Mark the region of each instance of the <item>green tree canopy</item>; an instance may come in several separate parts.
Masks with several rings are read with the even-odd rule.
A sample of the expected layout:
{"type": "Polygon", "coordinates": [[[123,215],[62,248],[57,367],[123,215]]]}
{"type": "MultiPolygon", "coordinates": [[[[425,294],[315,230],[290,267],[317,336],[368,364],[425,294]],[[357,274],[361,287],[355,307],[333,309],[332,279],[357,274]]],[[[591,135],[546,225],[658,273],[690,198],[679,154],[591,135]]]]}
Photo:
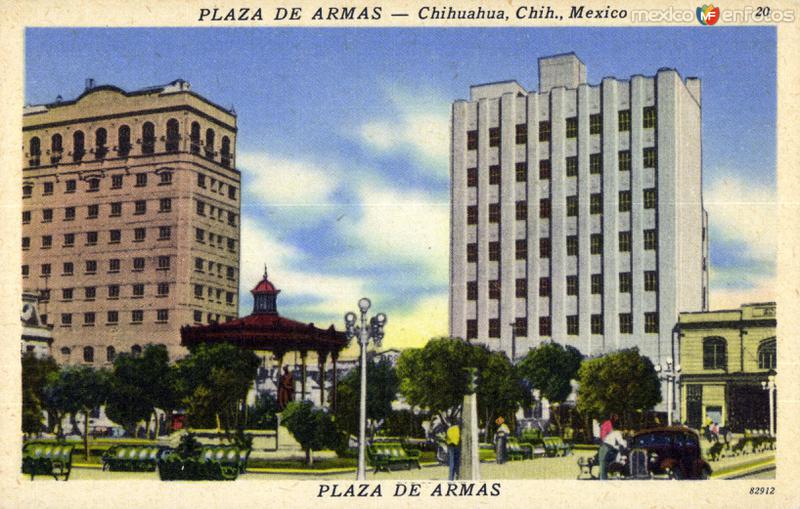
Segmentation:
{"type": "Polygon", "coordinates": [[[634,347],[584,361],[579,370],[579,384],[577,410],[587,417],[603,419],[614,413],[620,416],[624,425],[631,426],[634,421],[633,417],[639,412],[650,410],[661,401],[660,383],[652,362],[646,357],[639,354],[638,348],[634,347]]]}
{"type": "Polygon", "coordinates": [[[557,343],[548,342],[531,349],[523,359],[519,362],[518,367],[521,376],[530,384],[531,388],[538,389],[543,397],[553,403],[560,403],[566,400],[571,391],[570,381],[577,378],[583,355],[575,348],[571,346],[563,346],[557,343]]]}
{"type": "Polygon", "coordinates": [[[39,358],[30,352],[26,352],[22,357],[22,429],[25,434],[38,434],[41,430],[46,396],[45,389],[47,378],[51,373],[57,373],[59,365],[50,357],[39,358]]]}
{"type": "Polygon", "coordinates": [[[311,401],[295,401],[289,403],[282,413],[281,424],[285,426],[305,451],[307,464],[311,465],[313,461],[313,450],[335,449],[342,438],[339,433],[330,414],[321,409],[315,408],[311,401]]]}
{"type": "MultiPolygon", "coordinates": [[[[381,423],[385,421],[392,412],[392,402],[396,400],[399,388],[399,382],[395,369],[389,359],[384,358],[376,363],[373,356],[367,363],[367,412],[368,434],[374,435],[381,423]]],[[[360,394],[360,366],[346,374],[337,386],[337,407],[335,416],[337,425],[340,429],[354,435],[358,435],[360,394]]],[[[329,400],[333,401],[331,393],[329,400]]]]}

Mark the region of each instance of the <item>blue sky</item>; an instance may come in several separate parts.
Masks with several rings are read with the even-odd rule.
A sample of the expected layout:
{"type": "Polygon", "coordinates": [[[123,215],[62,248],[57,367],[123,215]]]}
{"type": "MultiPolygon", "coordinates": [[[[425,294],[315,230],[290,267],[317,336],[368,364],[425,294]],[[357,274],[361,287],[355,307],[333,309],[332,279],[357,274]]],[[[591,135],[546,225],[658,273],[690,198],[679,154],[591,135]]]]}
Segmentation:
{"type": "Polygon", "coordinates": [[[653,75],[661,66],[675,68],[684,76],[699,76],[703,81],[703,135],[704,197],[711,221],[711,303],[714,308],[734,306],[746,301],[774,298],[776,243],[759,235],[775,213],[776,31],[771,27],[697,27],[674,28],[466,29],[226,29],[27,29],[25,101],[33,104],[78,97],[87,77],[130,90],[183,78],[191,83],[194,91],[238,112],[237,164],[243,175],[242,314],[250,311],[249,291],[267,263],[274,282],[283,290],[279,302],[282,314],[319,324],[341,326],[341,317],[363,294],[373,298],[375,308],[389,313],[386,346],[410,346],[447,332],[449,106],[453,100],[466,97],[471,84],[514,78],[531,91],[537,84],[537,57],[573,50],[586,63],[589,83],[597,83],[605,76],[653,75]]]}

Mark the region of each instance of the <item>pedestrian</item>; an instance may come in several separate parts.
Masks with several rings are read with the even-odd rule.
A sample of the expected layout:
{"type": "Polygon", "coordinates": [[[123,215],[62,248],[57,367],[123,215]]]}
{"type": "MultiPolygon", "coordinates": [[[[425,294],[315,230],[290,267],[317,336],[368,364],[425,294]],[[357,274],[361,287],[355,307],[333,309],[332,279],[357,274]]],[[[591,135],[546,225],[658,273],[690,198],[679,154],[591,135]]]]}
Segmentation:
{"type": "Polygon", "coordinates": [[[603,422],[600,428],[600,438],[601,444],[598,452],[599,474],[601,480],[607,479],[607,466],[610,461],[613,461],[614,449],[610,444],[606,442],[606,437],[614,431],[614,427],[618,420],[618,414],[611,414],[610,418],[603,422]]]}
{"type": "Polygon", "coordinates": [[[460,455],[460,428],[457,424],[453,424],[446,430],[446,440],[448,455],[449,476],[448,480],[453,481],[459,479],[460,455]]]}
{"type": "Polygon", "coordinates": [[[496,457],[497,464],[502,464],[506,462],[507,456],[507,442],[510,431],[504,419],[501,415],[496,421],[498,427],[495,433],[496,457]]]}

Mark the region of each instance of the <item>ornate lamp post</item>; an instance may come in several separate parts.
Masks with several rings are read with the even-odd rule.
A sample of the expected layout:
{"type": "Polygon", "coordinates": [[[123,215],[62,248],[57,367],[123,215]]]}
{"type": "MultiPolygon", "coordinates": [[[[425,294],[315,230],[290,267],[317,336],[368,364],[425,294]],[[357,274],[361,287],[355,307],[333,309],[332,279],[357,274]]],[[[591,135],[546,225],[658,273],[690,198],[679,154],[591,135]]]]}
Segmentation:
{"type": "Polygon", "coordinates": [[[663,363],[655,366],[656,373],[659,373],[659,378],[667,382],[667,407],[668,425],[672,426],[674,384],[679,375],[681,368],[679,364],[673,364],[673,360],[672,357],[667,357],[663,363]]]}
{"type": "Polygon", "coordinates": [[[775,407],[774,403],[775,399],[775,394],[777,387],[775,380],[775,375],[770,374],[767,381],[761,381],[762,389],[769,391],[769,408],[770,430],[770,436],[775,437],[775,407]]]}
{"type": "Polygon", "coordinates": [[[358,459],[357,480],[364,480],[366,476],[365,453],[366,405],[366,353],[369,340],[373,340],[376,346],[380,346],[384,335],[384,326],[388,320],[384,313],[377,313],[367,324],[366,314],[371,306],[371,301],[367,298],[361,298],[358,303],[360,314],[360,324],[357,324],[357,315],[351,311],[345,314],[346,335],[349,341],[356,337],[359,343],[360,351],[360,405],[359,426],[358,459]]]}

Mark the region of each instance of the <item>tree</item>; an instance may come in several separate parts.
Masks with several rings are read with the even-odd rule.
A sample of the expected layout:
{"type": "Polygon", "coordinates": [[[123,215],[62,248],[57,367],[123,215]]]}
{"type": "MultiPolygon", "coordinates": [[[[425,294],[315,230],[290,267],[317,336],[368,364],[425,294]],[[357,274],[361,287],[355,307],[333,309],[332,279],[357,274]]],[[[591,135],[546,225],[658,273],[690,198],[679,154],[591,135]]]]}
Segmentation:
{"type": "MultiPolygon", "coordinates": [[[[564,402],[571,392],[571,380],[577,379],[579,370],[583,356],[580,351],[573,347],[550,342],[541,344],[535,348],[531,349],[518,365],[519,373],[531,387],[540,391],[542,397],[557,405],[564,402]]],[[[561,428],[559,412],[555,412],[557,427],[561,428]]]]}
{"type": "Polygon", "coordinates": [[[22,357],[22,431],[29,435],[38,434],[42,429],[43,410],[46,398],[45,389],[47,378],[50,374],[58,372],[58,367],[55,361],[50,357],[38,358],[33,353],[27,352],[22,357]]]}
{"type": "Polygon", "coordinates": [[[240,349],[227,343],[211,345],[201,344],[191,349],[191,354],[178,362],[178,373],[176,379],[176,389],[188,411],[189,419],[193,426],[215,424],[218,429],[223,428],[228,435],[230,429],[245,425],[241,410],[245,399],[255,379],[260,360],[252,351],[240,349]]]}
{"type": "Polygon", "coordinates": [[[307,465],[313,465],[313,450],[319,450],[336,448],[341,438],[330,414],[321,409],[316,409],[311,401],[296,401],[289,403],[282,413],[282,423],[299,443],[305,452],[307,465]]]}
{"type": "Polygon", "coordinates": [[[486,348],[481,346],[478,353],[479,365],[477,385],[476,389],[478,408],[479,422],[482,428],[493,433],[496,418],[502,416],[512,427],[515,421],[515,414],[521,403],[526,399],[527,391],[516,369],[504,352],[489,352],[486,348]]]}
{"type": "Polygon", "coordinates": [[[620,416],[625,426],[633,425],[633,416],[638,412],[651,409],[661,401],[660,383],[652,362],[646,357],[640,355],[638,349],[634,347],[584,361],[579,370],[579,384],[577,408],[584,416],[602,419],[615,412],[620,416]]]}
{"type": "MultiPolygon", "coordinates": [[[[367,432],[371,437],[392,412],[392,402],[396,400],[399,387],[399,382],[394,368],[390,360],[385,358],[376,363],[373,357],[367,362],[367,432]]],[[[360,394],[360,366],[347,374],[337,386],[337,407],[335,415],[337,425],[340,429],[356,436],[359,430],[360,394]]],[[[333,396],[329,395],[331,402],[333,396]]]]}

